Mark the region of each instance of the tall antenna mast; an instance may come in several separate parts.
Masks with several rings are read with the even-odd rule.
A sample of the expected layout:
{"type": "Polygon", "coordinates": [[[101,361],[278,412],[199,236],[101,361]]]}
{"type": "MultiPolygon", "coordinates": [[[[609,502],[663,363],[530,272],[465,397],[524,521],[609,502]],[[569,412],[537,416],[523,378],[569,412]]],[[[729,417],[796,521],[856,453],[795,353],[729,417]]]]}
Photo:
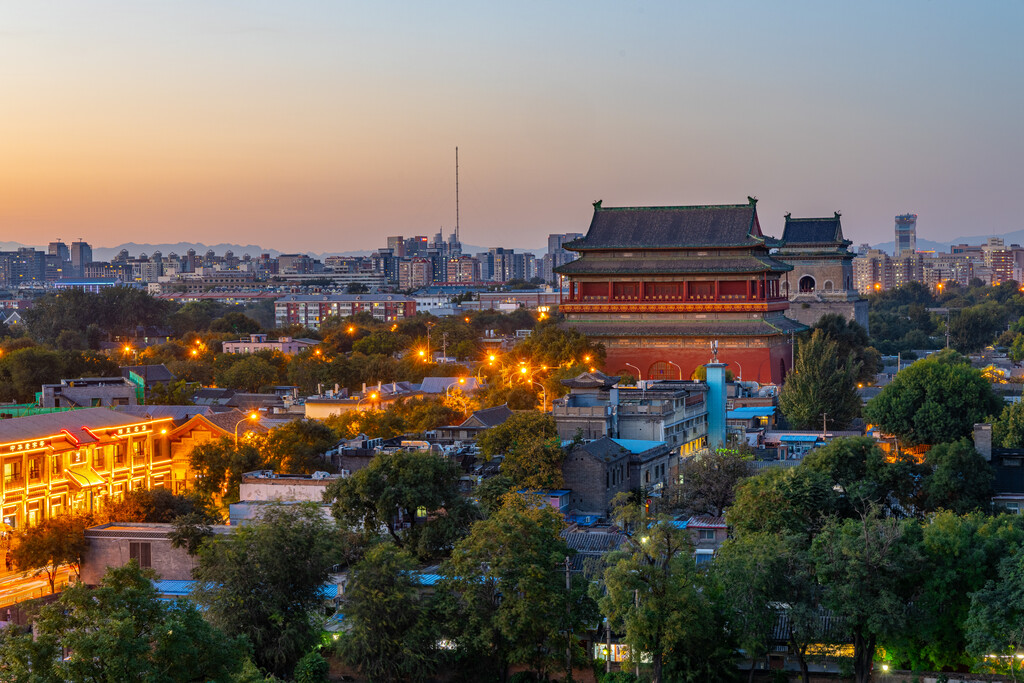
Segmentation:
{"type": "Polygon", "coordinates": [[[456,243],[460,243],[459,236],[459,180],[458,157],[458,148],[457,145],[455,149],[456,173],[456,224],[455,231],[456,243]]]}

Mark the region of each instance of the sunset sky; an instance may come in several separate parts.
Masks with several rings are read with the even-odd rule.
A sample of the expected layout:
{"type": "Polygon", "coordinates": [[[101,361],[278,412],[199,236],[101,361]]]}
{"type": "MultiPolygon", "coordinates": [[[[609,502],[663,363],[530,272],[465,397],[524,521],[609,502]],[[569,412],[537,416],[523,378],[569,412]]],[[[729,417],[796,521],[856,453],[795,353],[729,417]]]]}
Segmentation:
{"type": "Polygon", "coordinates": [[[841,209],[846,236],[858,243],[891,240],[895,213],[918,212],[918,236],[935,240],[1020,230],[1024,148],[1024,2],[631,2],[379,2],[223,0],[34,0],[0,3],[0,240],[40,245],[58,237],[109,247],[124,242],[233,242],[291,251],[334,252],[381,247],[387,234],[430,234],[455,225],[454,148],[459,146],[461,235],[466,243],[537,249],[551,232],[585,231],[596,199],[608,206],[738,203],[755,194],[764,231],[780,236],[783,214],[826,215],[841,209]]]}

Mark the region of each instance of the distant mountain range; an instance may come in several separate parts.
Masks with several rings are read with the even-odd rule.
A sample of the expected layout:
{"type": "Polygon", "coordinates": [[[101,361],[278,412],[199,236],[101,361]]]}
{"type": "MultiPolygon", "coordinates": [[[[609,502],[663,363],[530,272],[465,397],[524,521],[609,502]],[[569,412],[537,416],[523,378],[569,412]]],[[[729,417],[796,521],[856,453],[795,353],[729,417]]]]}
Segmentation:
{"type": "MultiPolygon", "coordinates": [[[[112,247],[93,247],[94,260],[107,262],[125,248],[133,257],[143,253],[150,255],[157,251],[166,256],[172,252],[181,255],[192,249],[201,254],[211,249],[219,256],[229,250],[239,257],[247,253],[254,257],[264,253],[276,257],[285,252],[250,244],[246,245],[222,243],[212,245],[182,242],[171,244],[167,243],[159,244],[129,242],[112,247]]],[[[1006,244],[1024,244],[1024,229],[1001,234],[977,236],[963,236],[945,241],[934,241],[918,237],[917,248],[921,251],[947,251],[952,244],[984,244],[989,237],[1001,237],[1006,244]]],[[[374,250],[355,250],[340,252],[336,251],[316,253],[307,251],[303,252],[321,260],[328,256],[369,256],[374,250]]],[[[486,252],[488,247],[463,244],[463,253],[473,255],[486,252]]],[[[0,242],[0,251],[12,251],[27,245],[16,242],[0,242]]],[[[881,249],[891,254],[894,250],[894,241],[872,244],[872,248],[881,249]]],[[[546,246],[535,249],[516,249],[520,252],[532,252],[539,258],[546,252],[546,246]]],[[[46,245],[35,245],[34,248],[46,251],[46,245]]],[[[860,243],[855,241],[854,248],[860,243]]]]}
{"type": "MultiPolygon", "coordinates": [[[[951,245],[966,244],[976,245],[985,244],[988,239],[992,237],[1002,238],[1007,246],[1014,244],[1024,244],[1024,229],[1005,233],[980,236],[962,236],[951,240],[939,242],[923,239],[919,236],[916,242],[918,251],[928,251],[932,250],[946,253],[951,245]]],[[[880,249],[892,254],[895,248],[895,241],[891,241],[872,245],[873,248],[880,249]]]]}

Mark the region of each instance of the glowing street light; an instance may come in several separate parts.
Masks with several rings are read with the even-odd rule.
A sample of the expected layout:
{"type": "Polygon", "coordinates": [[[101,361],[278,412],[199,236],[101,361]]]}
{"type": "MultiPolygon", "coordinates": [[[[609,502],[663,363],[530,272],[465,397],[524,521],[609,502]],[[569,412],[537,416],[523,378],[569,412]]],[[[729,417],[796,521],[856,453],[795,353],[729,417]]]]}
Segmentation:
{"type": "Polygon", "coordinates": [[[372,401],[370,402],[377,400],[378,396],[377,392],[371,392],[368,396],[364,396],[358,400],[356,406],[356,410],[360,409],[359,408],[359,404],[364,400],[368,398],[372,401]]]}
{"type": "Polygon", "coordinates": [[[259,418],[259,413],[253,412],[247,415],[237,422],[234,428],[234,444],[237,449],[239,436],[238,433],[238,429],[239,425],[247,421],[251,421],[255,423],[259,418]]]}

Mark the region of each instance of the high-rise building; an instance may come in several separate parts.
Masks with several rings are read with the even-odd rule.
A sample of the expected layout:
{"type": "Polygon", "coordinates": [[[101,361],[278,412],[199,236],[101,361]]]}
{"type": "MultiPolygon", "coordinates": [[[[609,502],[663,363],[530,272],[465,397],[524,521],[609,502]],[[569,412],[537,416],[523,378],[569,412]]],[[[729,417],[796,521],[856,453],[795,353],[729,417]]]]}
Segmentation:
{"type": "Polygon", "coordinates": [[[554,269],[575,259],[577,254],[564,249],[562,244],[582,237],[582,233],[564,233],[562,234],[550,234],[548,238],[548,249],[541,262],[540,275],[546,282],[552,282],[556,279],[554,269]]]}
{"type": "Polygon", "coordinates": [[[391,249],[392,255],[396,258],[404,258],[406,255],[406,243],[403,236],[389,236],[387,239],[387,249],[391,249]]]}
{"type": "Polygon", "coordinates": [[[60,263],[71,261],[70,252],[67,245],[58,239],[58,241],[50,242],[48,246],[48,255],[55,256],[60,263]]]}
{"type": "Polygon", "coordinates": [[[82,277],[84,273],[84,267],[93,261],[92,249],[90,245],[82,240],[72,242],[70,249],[71,273],[73,277],[82,277]]]}
{"type": "Polygon", "coordinates": [[[895,256],[898,257],[902,255],[906,252],[916,252],[916,228],[917,214],[903,214],[895,216],[895,256]]]}

